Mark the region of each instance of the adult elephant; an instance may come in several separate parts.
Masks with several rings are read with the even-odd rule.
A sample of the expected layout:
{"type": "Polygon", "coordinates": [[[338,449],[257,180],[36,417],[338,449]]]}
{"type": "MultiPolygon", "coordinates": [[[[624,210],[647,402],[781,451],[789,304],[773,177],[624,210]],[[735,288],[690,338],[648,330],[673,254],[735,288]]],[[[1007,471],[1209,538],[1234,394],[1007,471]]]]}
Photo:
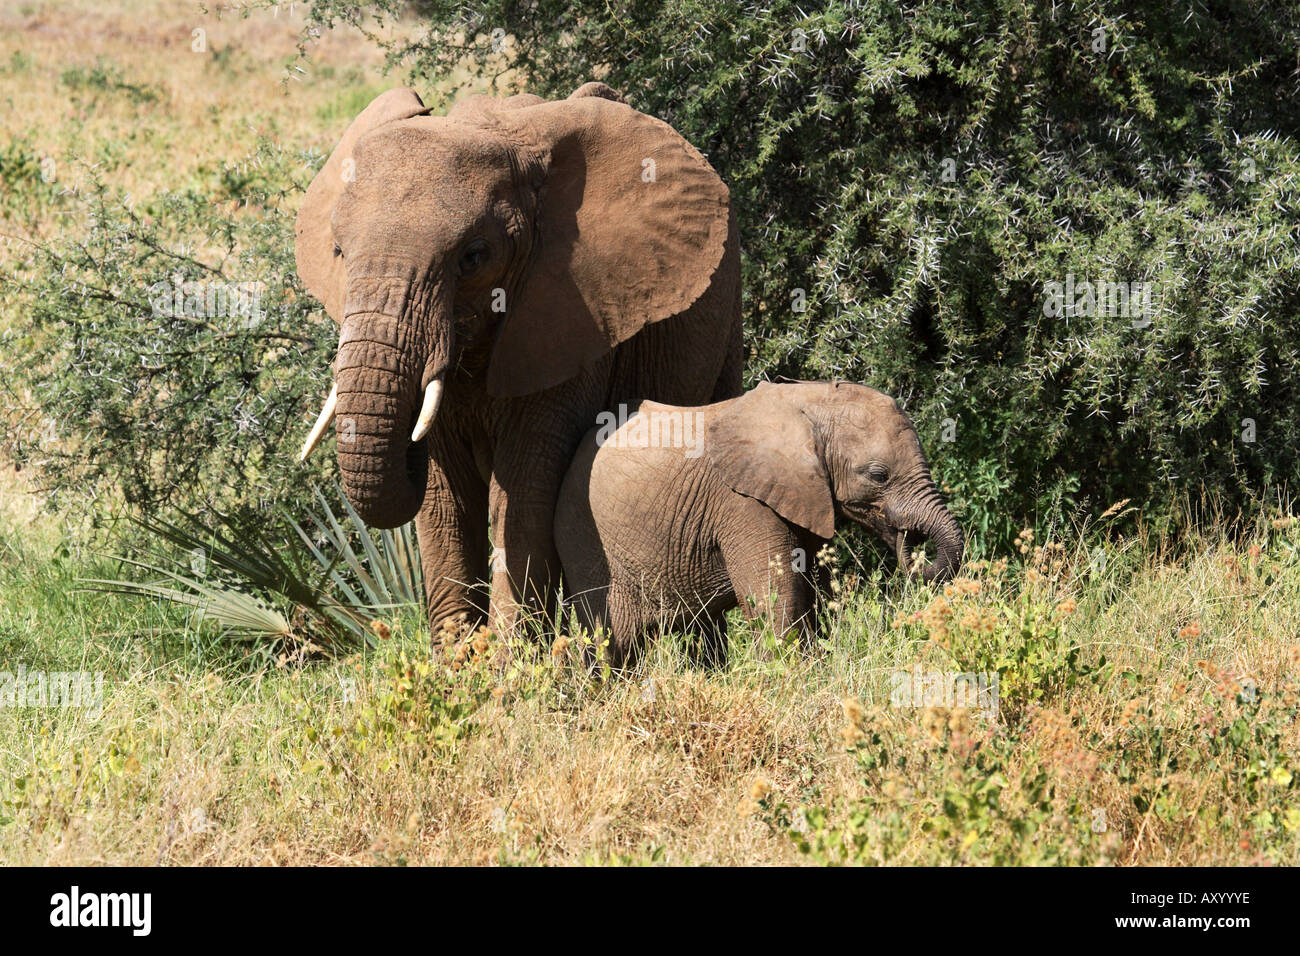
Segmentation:
{"type": "Polygon", "coordinates": [[[560,577],[552,527],[559,487],[578,443],[600,413],[647,399],[693,406],[739,394],[742,363],[738,237],[727,188],[704,158],[667,124],[632,109],[604,84],[589,83],[561,102],[523,95],[502,99],[478,96],[459,102],[445,117],[433,117],[413,89],[382,93],[354,120],[308,190],[297,221],[296,259],[301,279],[342,327],[332,392],[303,451],[304,458],[334,418],[338,420],[339,458],[346,496],[366,523],[382,528],[416,520],[431,624],[462,614],[510,628],[522,606],[547,607],[560,577]],[[491,608],[477,583],[491,580],[491,608]]]}

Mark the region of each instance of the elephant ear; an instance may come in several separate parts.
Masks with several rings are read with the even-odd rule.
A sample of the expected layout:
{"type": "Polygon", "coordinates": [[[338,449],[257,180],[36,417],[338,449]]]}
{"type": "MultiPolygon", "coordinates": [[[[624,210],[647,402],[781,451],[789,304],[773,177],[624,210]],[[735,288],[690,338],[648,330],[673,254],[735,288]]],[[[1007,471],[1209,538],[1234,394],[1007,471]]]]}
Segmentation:
{"type": "Polygon", "coordinates": [[[513,397],[539,391],[570,379],[646,326],[685,311],[704,293],[722,257],[729,233],[729,191],[705,159],[670,126],[607,96],[605,86],[587,84],[568,99],[495,114],[496,123],[539,151],[533,167],[539,171],[535,242],[530,267],[508,301],[488,372],[488,389],[494,396],[513,397]]]}
{"type": "Polygon", "coordinates": [[[343,259],[335,256],[331,220],[335,204],[352,176],[350,161],[357,141],[366,133],[384,124],[426,113],[426,108],[413,89],[399,88],[385,92],[373,100],[353,121],[309,187],[297,217],[295,251],[298,272],[309,292],[323,303],[328,313],[337,321],[341,321],[346,293],[346,278],[343,259]]]}
{"type": "Polygon", "coordinates": [[[545,103],[546,99],[533,94],[521,93],[505,97],[496,97],[485,94],[475,94],[458,99],[447,112],[447,118],[469,121],[473,121],[482,115],[498,111],[525,108],[545,103]]]}
{"type": "Polygon", "coordinates": [[[590,81],[575,90],[568,98],[572,99],[595,96],[620,103],[627,103],[623,96],[603,82],[595,81],[590,81]]]}
{"type": "Polygon", "coordinates": [[[723,481],[737,493],[760,500],[786,519],[828,540],[835,532],[835,516],[830,479],[819,450],[812,423],[796,403],[783,396],[782,386],[765,383],[734,401],[709,424],[705,446],[711,464],[723,481]]]}

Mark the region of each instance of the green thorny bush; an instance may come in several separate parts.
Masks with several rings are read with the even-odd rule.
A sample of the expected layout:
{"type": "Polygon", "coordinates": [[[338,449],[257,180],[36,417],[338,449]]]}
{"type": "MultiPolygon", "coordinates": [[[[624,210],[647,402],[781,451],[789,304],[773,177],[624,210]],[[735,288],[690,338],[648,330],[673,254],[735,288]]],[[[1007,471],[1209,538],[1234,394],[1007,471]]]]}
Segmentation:
{"type": "MultiPolygon", "coordinates": [[[[1079,646],[1069,626],[1079,609],[1073,594],[1087,590],[1096,602],[1098,579],[1125,575],[1125,569],[1106,565],[1099,551],[1068,555],[1058,543],[1035,545],[1028,529],[1018,539],[1019,560],[976,561],[920,611],[896,619],[893,627],[917,645],[917,680],[892,675],[881,699],[844,698],[840,737],[861,782],[860,796],[828,805],[811,792],[794,799],[758,779],[739,811],[756,815],[819,864],[1102,864],[1128,861],[1123,849],[1156,839],[1175,853],[1184,841],[1232,843],[1255,852],[1258,862],[1289,863],[1300,843],[1300,781],[1296,780],[1296,724],[1300,717],[1300,646],[1270,679],[1261,680],[1191,655],[1162,664],[1146,656],[1109,659],[1099,648],[1079,646]],[[986,674],[991,694],[959,689],[951,676],[986,674]]],[[[1243,554],[1222,557],[1232,577],[1261,609],[1265,590],[1283,587],[1294,601],[1293,585],[1284,584],[1300,565],[1300,524],[1283,516],[1243,554]]],[[[1189,648],[1202,637],[1200,621],[1190,620],[1177,633],[1189,648]]]]}
{"type": "Polygon", "coordinates": [[[748,381],[780,375],[863,380],[903,399],[964,524],[982,540],[1006,546],[1022,524],[1096,511],[1131,496],[1152,519],[1171,514],[1175,492],[1200,482],[1233,505],[1296,476],[1293,451],[1300,439],[1300,337],[1296,336],[1300,256],[1300,154],[1296,143],[1300,4],[1236,1],[1186,5],[1153,0],[1033,0],[792,2],[555,0],[459,2],[455,0],[317,0],[307,31],[347,22],[366,28],[414,9],[429,29],[385,42],[392,63],[440,108],[456,89],[504,80],[555,98],[596,77],[624,93],[633,106],[668,121],[705,153],[730,187],[744,248],[748,381]],[[1085,282],[1150,283],[1151,312],[1099,315],[1084,293],[1062,314],[1044,314],[1048,285],[1085,282]],[[464,80],[467,60],[481,69],[464,80]]]}
{"type": "MultiPolygon", "coordinates": [[[[1128,496],[1152,518],[1173,513],[1172,499],[1199,481],[1230,508],[1293,476],[1300,433],[1300,365],[1295,324],[1300,269],[1295,51],[1300,4],[1234,1],[1186,7],[1150,2],[1021,0],[796,2],[544,0],[463,4],[449,0],[317,0],[305,25],[304,51],[317,30],[415,14],[429,29],[375,35],[400,73],[440,108],[462,87],[512,83],[555,98],[596,76],[624,92],[633,105],[672,124],[705,153],[729,185],[743,235],[748,381],[779,375],[860,379],[900,397],[916,421],[940,481],[977,545],[1008,545],[1018,527],[1096,511],[1128,496]],[[1122,315],[1082,293],[1083,282],[1148,283],[1150,310],[1122,315]],[[1079,295],[1052,306],[1054,283],[1079,295]]],[[[42,486],[67,500],[115,486],[141,508],[192,498],[291,500],[306,482],[286,480],[305,412],[321,399],[334,329],[298,288],[292,261],[292,197],[317,164],[268,143],[250,163],[133,203],[92,179],[83,195],[58,197],[72,211],[55,239],[11,268],[5,304],[15,316],[4,342],[7,452],[40,470],[42,486]],[[258,323],[155,316],[149,289],[166,281],[263,283],[258,323]]],[[[3,159],[5,207],[50,200],[38,166],[16,146],[3,159]]]]}
{"type": "Polygon", "coordinates": [[[278,502],[301,514],[311,503],[311,482],[328,479],[334,466],[329,456],[319,456],[306,467],[296,461],[310,413],[328,390],[328,368],[338,329],[298,284],[293,254],[293,223],[297,197],[323,156],[292,152],[265,137],[242,164],[205,168],[189,182],[147,198],[131,196],[108,182],[113,165],[82,162],[75,188],[46,184],[31,150],[20,142],[0,156],[7,194],[1,209],[48,203],[62,214],[55,235],[45,240],[7,234],[0,298],[8,313],[0,343],[5,374],[0,379],[0,450],[20,468],[30,468],[46,501],[78,525],[101,521],[124,504],[136,511],[262,508],[278,502]]]}

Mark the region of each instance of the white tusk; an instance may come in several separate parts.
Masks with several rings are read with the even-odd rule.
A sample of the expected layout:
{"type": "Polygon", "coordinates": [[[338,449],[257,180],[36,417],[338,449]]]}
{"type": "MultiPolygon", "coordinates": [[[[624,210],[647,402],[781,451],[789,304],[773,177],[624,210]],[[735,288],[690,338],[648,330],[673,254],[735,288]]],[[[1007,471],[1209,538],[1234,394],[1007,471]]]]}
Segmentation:
{"type": "Polygon", "coordinates": [[[431,428],[436,415],[441,398],[443,386],[441,378],[435,378],[426,388],[422,407],[410,441],[417,442],[424,438],[431,428]]]}
{"type": "Polygon", "coordinates": [[[896,555],[900,568],[905,575],[911,575],[913,568],[913,564],[906,541],[906,536],[907,532],[904,530],[898,530],[896,540],[896,555]]]}
{"type": "Polygon", "coordinates": [[[315,447],[334,418],[337,404],[337,385],[335,384],[332,388],[317,420],[303,446],[300,455],[300,461],[305,461],[315,447]]]}

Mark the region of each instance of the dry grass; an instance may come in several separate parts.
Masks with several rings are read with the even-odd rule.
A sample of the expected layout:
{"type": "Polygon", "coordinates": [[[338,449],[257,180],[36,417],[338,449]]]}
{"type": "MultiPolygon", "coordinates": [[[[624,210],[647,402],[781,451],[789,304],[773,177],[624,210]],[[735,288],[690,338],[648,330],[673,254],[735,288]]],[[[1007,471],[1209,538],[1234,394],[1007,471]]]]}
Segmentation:
{"type": "Polygon", "coordinates": [[[183,625],[150,608],[66,591],[77,569],[25,550],[0,582],[5,660],[107,671],[104,713],[96,719],[76,710],[0,709],[0,857],[11,863],[334,864],[391,863],[793,863],[810,860],[900,863],[1252,864],[1293,861],[1298,845],[1296,683],[1300,608],[1300,528],[1263,526],[1249,544],[1209,535],[1180,557],[1160,556],[1153,541],[1108,547],[1110,568],[1099,575],[1094,548],[980,567],[946,596],[913,589],[884,602],[877,586],[846,582],[825,650],[810,660],[778,649],[758,654],[764,639],[740,628],[731,667],[715,674],[690,671],[669,639],[638,678],[600,684],[579,671],[576,646],[502,658],[489,637],[474,645],[444,634],[430,658],[427,634],[414,618],[394,621],[394,634],[376,654],[303,667],[264,666],[225,655],[208,664],[162,647],[183,625]],[[1029,646],[1041,669],[1004,672],[997,720],[965,708],[894,706],[889,674],[912,665],[958,670],[997,644],[1029,646]],[[997,812],[978,809],[982,786],[1002,780],[997,812]],[[1227,730],[1245,720],[1242,746],[1228,746],[1227,730]],[[1248,677],[1261,703],[1252,708],[1240,696],[1248,677]],[[35,650],[59,647],[62,664],[35,650]],[[846,720],[844,698],[863,702],[846,720]],[[799,842],[821,841],[804,857],[799,842]]]}
{"type": "Polygon", "coordinates": [[[135,0],[109,7],[85,0],[68,3],[6,2],[0,12],[0,57],[4,111],[0,124],[0,137],[28,136],[40,153],[60,160],[58,180],[70,190],[78,187],[77,169],[61,161],[67,156],[113,166],[115,182],[137,194],[181,184],[198,169],[242,161],[260,133],[270,135],[288,146],[329,148],[345,124],[374,92],[394,83],[381,77],[382,56],[356,32],[327,33],[313,49],[316,61],[305,76],[292,70],[303,15],[258,10],[247,18],[200,13],[196,3],[135,0]],[[110,88],[77,82],[78,72],[107,69],[110,88]],[[194,29],[206,30],[206,53],[191,52],[194,29]],[[148,91],[146,99],[120,94],[119,82],[148,91]]]}

